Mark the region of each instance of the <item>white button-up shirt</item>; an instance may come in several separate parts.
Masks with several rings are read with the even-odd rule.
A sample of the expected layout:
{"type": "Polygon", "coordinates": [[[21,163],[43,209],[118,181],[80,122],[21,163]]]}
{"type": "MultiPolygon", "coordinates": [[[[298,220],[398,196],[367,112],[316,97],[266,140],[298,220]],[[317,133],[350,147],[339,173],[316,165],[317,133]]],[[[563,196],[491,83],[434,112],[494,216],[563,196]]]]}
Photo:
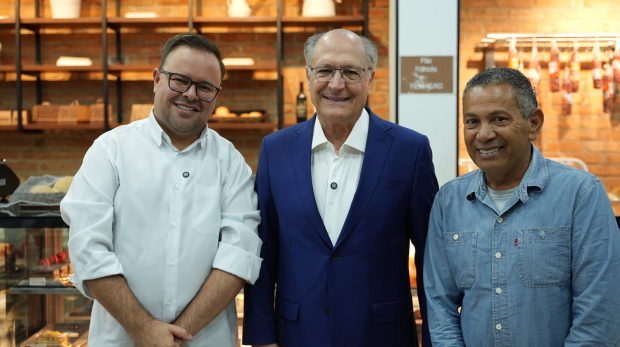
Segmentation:
{"type": "MultiPolygon", "coordinates": [[[[177,150],[151,113],[150,117],[110,131],[98,138],[88,151],[68,193],[61,203],[62,218],[70,226],[69,249],[74,272],[70,279],[84,295],[93,298],[82,281],[120,274],[125,277],[130,288],[142,305],[154,318],[169,323],[173,323],[198,292],[213,268],[220,269],[253,283],[258,278],[261,261],[259,254],[262,243],[256,232],[260,220],[251,170],[231,143],[206,126],[199,139],[183,151],[177,150]]],[[[90,324],[89,347],[134,346],[124,328],[95,300],[90,324]]],[[[188,346],[237,346],[237,318],[234,301],[206,327],[194,336],[194,341],[184,344],[188,346]]]]}
{"type": "Polygon", "coordinates": [[[311,165],[313,189],[318,209],[333,245],[335,245],[346,219],[357,188],[363,162],[369,127],[369,116],[365,108],[337,155],[334,147],[326,138],[318,117],[315,123],[313,132],[311,165]]]}

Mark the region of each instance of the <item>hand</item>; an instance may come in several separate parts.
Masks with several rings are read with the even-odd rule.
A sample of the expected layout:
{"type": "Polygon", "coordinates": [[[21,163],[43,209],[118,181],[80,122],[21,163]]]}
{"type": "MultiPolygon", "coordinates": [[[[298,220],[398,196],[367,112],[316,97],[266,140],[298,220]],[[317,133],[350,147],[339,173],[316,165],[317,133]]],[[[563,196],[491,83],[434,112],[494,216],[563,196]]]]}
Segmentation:
{"type": "Polygon", "coordinates": [[[132,337],[136,347],[179,347],[185,342],[193,340],[193,337],[184,329],[180,327],[159,321],[154,320],[142,329],[138,334],[134,334],[132,337]]]}

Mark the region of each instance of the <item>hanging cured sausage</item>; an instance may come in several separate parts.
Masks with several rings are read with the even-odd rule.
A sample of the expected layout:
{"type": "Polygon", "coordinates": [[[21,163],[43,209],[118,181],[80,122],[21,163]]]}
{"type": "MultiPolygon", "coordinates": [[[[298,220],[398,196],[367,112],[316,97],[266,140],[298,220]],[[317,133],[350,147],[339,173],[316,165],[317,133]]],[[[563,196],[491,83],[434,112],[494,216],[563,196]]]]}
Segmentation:
{"type": "Polygon", "coordinates": [[[519,69],[520,62],[519,61],[519,55],[518,51],[516,47],[516,39],[512,38],[510,42],[508,54],[508,67],[514,69],[519,69]]]}
{"type": "Polygon", "coordinates": [[[572,92],[578,92],[579,88],[580,77],[581,65],[578,50],[578,44],[575,40],[573,50],[569,64],[570,72],[570,78],[571,82],[572,92]]]}
{"type": "Polygon", "coordinates": [[[593,53],[592,66],[591,72],[593,80],[593,87],[597,89],[602,88],[602,78],[603,76],[601,54],[598,40],[596,41],[592,53],[593,53]]]}
{"type": "Polygon", "coordinates": [[[565,67],[563,79],[562,90],[562,115],[571,115],[572,111],[572,103],[573,105],[572,96],[572,85],[571,87],[572,82],[570,78],[570,71],[569,67],[565,67]]]}
{"type": "Polygon", "coordinates": [[[539,94],[540,72],[540,63],[538,59],[538,52],[537,47],[536,40],[534,40],[532,51],[531,59],[530,59],[528,75],[529,79],[536,94],[539,94]]]}
{"type": "Polygon", "coordinates": [[[559,50],[556,41],[552,39],[551,44],[552,46],[550,52],[550,59],[548,65],[549,72],[550,78],[550,88],[552,92],[556,92],[560,91],[560,63],[559,50]]]}

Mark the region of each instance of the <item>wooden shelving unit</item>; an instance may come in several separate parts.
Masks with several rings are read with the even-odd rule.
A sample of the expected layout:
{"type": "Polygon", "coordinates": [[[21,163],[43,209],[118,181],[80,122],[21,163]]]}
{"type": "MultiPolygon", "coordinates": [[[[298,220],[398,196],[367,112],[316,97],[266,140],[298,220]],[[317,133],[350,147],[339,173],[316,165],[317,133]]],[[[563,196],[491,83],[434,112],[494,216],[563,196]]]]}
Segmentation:
{"type": "MultiPolygon", "coordinates": [[[[109,83],[116,83],[116,123],[122,121],[122,96],[123,77],[136,78],[132,73],[150,72],[158,66],[151,64],[109,64],[110,61],[123,61],[122,34],[127,31],[150,30],[161,28],[181,28],[190,32],[200,32],[204,29],[223,27],[238,28],[260,28],[276,34],[276,63],[262,63],[249,66],[226,65],[227,71],[256,71],[275,72],[277,81],[277,123],[214,123],[210,125],[215,129],[253,129],[272,130],[288,126],[284,124],[284,85],[283,80],[284,42],[283,35],[295,27],[327,27],[358,26],[366,36],[368,32],[368,0],[362,0],[362,15],[320,17],[282,16],[284,9],[284,0],[277,0],[278,12],[276,16],[258,16],[242,18],[235,18],[223,16],[203,16],[200,2],[188,1],[188,17],[126,18],[121,16],[121,0],[115,0],[115,15],[109,16],[107,0],[101,2],[101,17],[66,19],[43,18],[39,16],[39,0],[35,0],[35,18],[30,18],[0,19],[0,30],[14,30],[17,38],[16,65],[0,65],[0,72],[17,72],[17,110],[22,111],[22,75],[26,74],[36,76],[36,102],[41,103],[43,73],[64,72],[101,72],[104,108],[107,115],[109,83]],[[41,39],[46,33],[41,30],[57,28],[78,29],[100,29],[102,34],[102,42],[101,63],[93,66],[59,66],[42,64],[41,56],[47,53],[41,51],[41,39]],[[28,35],[20,29],[28,29],[35,37],[35,64],[21,65],[21,35],[28,35]],[[114,32],[116,41],[114,59],[108,59],[108,35],[114,32]],[[109,75],[116,76],[116,81],[107,79],[109,75]]],[[[17,127],[18,130],[79,129],[95,129],[99,126],[104,132],[112,127],[106,123],[84,125],[30,124],[17,127]]],[[[20,0],[16,0],[16,13],[20,13],[20,0]]],[[[0,130],[16,129],[12,127],[0,127],[0,130]]]]}

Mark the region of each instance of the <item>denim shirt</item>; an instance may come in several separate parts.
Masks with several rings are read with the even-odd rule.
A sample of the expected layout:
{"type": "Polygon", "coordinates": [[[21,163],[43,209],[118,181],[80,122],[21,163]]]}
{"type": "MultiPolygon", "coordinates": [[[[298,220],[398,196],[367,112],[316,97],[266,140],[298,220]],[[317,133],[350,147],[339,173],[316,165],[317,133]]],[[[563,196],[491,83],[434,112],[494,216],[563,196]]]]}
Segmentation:
{"type": "Polygon", "coordinates": [[[441,188],[435,199],[431,214],[424,263],[424,283],[427,299],[429,324],[433,346],[539,346],[544,347],[567,346],[620,346],[620,235],[610,203],[602,184],[594,175],[545,159],[536,147],[532,145],[533,153],[530,165],[520,184],[501,211],[496,208],[488,193],[484,172],[478,170],[453,180],[441,188]]]}

